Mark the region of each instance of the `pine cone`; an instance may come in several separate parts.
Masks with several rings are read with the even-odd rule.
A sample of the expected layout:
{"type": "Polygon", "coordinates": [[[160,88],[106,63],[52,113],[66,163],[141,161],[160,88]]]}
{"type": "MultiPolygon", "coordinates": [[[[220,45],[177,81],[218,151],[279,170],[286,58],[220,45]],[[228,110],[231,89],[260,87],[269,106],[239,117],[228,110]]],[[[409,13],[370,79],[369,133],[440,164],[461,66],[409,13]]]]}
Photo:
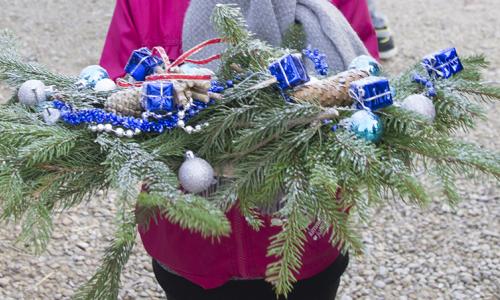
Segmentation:
{"type": "Polygon", "coordinates": [[[131,88],[122,90],[115,93],[108,98],[105,104],[105,110],[124,116],[131,116],[140,117],[142,113],[142,108],[140,99],[141,95],[141,89],[137,88],[131,88]]]}
{"type": "Polygon", "coordinates": [[[291,95],[300,102],[309,102],[316,103],[324,107],[344,106],[348,106],[352,104],[353,100],[349,95],[349,88],[351,83],[355,81],[369,76],[369,72],[358,70],[349,70],[330,77],[303,85],[296,89],[291,95]]]}

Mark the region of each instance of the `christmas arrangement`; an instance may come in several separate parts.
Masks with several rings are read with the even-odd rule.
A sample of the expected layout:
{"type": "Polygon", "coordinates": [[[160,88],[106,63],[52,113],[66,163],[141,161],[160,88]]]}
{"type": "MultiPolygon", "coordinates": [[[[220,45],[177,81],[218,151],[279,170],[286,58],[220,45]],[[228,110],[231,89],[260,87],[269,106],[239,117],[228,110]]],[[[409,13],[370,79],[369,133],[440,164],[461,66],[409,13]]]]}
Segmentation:
{"type": "Polygon", "coordinates": [[[453,47],[426,56],[402,75],[388,78],[374,59],[363,55],[355,59],[347,70],[332,75],[320,51],[300,44],[300,27],[296,28],[282,48],[271,47],[248,32],[239,10],[232,6],[220,5],[215,9],[212,20],[221,37],[201,44],[172,62],[161,48],[135,50],[125,68],[128,77],[113,82],[101,66],[89,66],[77,78],[56,74],[37,64],[26,63],[15,51],[14,39],[7,33],[0,35],[0,78],[18,90],[9,103],[0,107],[0,203],[2,220],[23,223],[19,241],[38,253],[45,249],[53,229],[52,216],[90,200],[97,191],[117,190],[118,226],[115,238],[104,254],[101,267],[75,297],[83,299],[117,298],[121,272],[135,243],[136,225],[145,226],[159,214],[182,227],[214,239],[230,234],[231,227],[224,213],[236,204],[255,231],[263,226],[261,215],[266,211],[282,229],[269,243],[268,254],[276,260],[268,266],[267,280],[275,285],[277,293],[286,295],[292,290],[296,272],[300,269],[302,252],[308,227],[320,228],[322,235],[329,235],[332,244],[346,251],[359,252],[363,249],[355,224],[369,217],[369,208],[398,199],[410,204],[423,205],[431,201],[425,187],[413,174],[422,168],[437,181],[451,206],[460,201],[454,182],[456,176],[466,174],[500,177],[500,155],[454,138],[454,133],[474,127],[476,121],[485,117],[484,103],[500,99],[500,88],[481,83],[481,70],[488,65],[483,56],[461,58],[453,47]],[[223,53],[201,60],[190,59],[192,55],[220,42],[228,46],[223,53]],[[216,75],[202,65],[219,60],[220,70],[216,75]],[[314,65],[314,74],[306,69],[306,59],[314,65]]]}

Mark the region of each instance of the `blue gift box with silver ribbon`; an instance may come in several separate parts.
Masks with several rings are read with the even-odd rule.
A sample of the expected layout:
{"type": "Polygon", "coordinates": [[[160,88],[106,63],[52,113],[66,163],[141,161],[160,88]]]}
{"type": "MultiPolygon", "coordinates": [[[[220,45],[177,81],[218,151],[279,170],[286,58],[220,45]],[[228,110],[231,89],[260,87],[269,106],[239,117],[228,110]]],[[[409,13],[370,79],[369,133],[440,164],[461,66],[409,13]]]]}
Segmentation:
{"type": "Polygon", "coordinates": [[[389,82],[388,78],[381,77],[371,76],[366,78],[352,82],[350,86],[350,90],[349,92],[352,98],[353,98],[357,101],[356,106],[359,109],[370,108],[368,109],[375,110],[380,109],[389,106],[393,104],[393,96],[389,82]]]}
{"type": "Polygon", "coordinates": [[[170,112],[174,110],[175,103],[174,102],[174,90],[173,83],[169,81],[151,81],[144,84],[142,88],[142,97],[141,101],[142,103],[143,109],[149,112],[170,112]]]}
{"type": "Polygon", "coordinates": [[[289,54],[284,56],[278,60],[274,62],[269,65],[269,69],[272,75],[276,77],[279,85],[282,89],[292,88],[305,83],[311,80],[309,76],[300,55],[289,54]]]}
{"type": "Polygon", "coordinates": [[[447,79],[463,70],[463,66],[458,56],[456,48],[449,48],[434,53],[426,56],[423,60],[422,64],[426,69],[431,77],[438,78],[442,78],[447,79]]]}
{"type": "Polygon", "coordinates": [[[125,68],[125,72],[131,75],[135,80],[140,81],[144,81],[147,76],[153,74],[156,67],[161,65],[163,63],[159,57],[152,55],[152,52],[148,48],[144,47],[133,51],[125,68]]]}

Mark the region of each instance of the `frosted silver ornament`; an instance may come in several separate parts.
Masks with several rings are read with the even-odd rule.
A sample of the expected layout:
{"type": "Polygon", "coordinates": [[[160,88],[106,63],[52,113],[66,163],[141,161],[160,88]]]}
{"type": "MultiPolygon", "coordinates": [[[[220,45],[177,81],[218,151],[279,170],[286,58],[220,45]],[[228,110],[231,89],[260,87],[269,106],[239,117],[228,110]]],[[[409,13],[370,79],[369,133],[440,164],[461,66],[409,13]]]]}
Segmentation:
{"type": "Polygon", "coordinates": [[[214,176],[214,170],[212,166],[205,160],[197,157],[189,150],[186,154],[186,159],[179,169],[179,181],[184,190],[191,193],[196,194],[206,191],[215,181],[214,176]]]}
{"type": "Polygon", "coordinates": [[[436,114],[436,110],[432,100],[425,96],[421,94],[414,94],[409,96],[402,102],[401,107],[406,110],[414,112],[422,116],[431,121],[434,121],[436,114]]]}
{"type": "Polygon", "coordinates": [[[97,82],[94,88],[95,91],[98,92],[106,92],[115,90],[117,87],[114,81],[108,78],[106,78],[97,82]]]}
{"type": "Polygon", "coordinates": [[[59,121],[61,117],[61,113],[58,109],[52,108],[47,108],[43,110],[42,115],[43,118],[46,124],[50,125],[54,125],[55,124],[59,121]]]}
{"type": "Polygon", "coordinates": [[[39,80],[28,80],[20,86],[18,93],[18,98],[20,103],[24,105],[33,107],[47,99],[46,88],[45,84],[39,80]]]}

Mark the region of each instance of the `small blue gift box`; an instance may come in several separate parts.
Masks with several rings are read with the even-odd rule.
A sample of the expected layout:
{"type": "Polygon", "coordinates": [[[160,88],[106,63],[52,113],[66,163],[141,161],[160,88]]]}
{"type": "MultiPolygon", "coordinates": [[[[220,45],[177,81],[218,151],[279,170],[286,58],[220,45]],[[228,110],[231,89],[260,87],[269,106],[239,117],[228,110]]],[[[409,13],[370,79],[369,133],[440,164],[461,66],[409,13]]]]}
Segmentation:
{"type": "Polygon", "coordinates": [[[163,63],[159,57],[152,55],[152,53],[149,49],[144,47],[137,50],[133,51],[125,68],[125,72],[131,75],[135,80],[140,81],[144,81],[147,76],[153,74],[156,67],[161,65],[163,63]]]}
{"type": "Polygon", "coordinates": [[[368,108],[372,110],[377,110],[389,106],[393,104],[393,96],[389,82],[389,80],[383,77],[370,76],[366,78],[352,82],[350,86],[350,95],[357,101],[356,105],[358,109],[368,108]]]}
{"type": "Polygon", "coordinates": [[[142,98],[141,100],[143,109],[150,112],[169,112],[174,110],[174,90],[173,83],[169,81],[154,81],[150,82],[147,82],[143,85],[142,98]]]}
{"type": "Polygon", "coordinates": [[[276,77],[279,85],[282,89],[285,89],[298,86],[305,83],[309,81],[310,79],[304,64],[299,54],[298,55],[289,54],[284,56],[278,60],[269,65],[269,69],[272,75],[276,77]]]}
{"type": "Polygon", "coordinates": [[[463,70],[463,66],[461,62],[457,53],[456,48],[447,48],[449,49],[442,50],[426,56],[423,60],[422,64],[426,69],[431,77],[447,79],[463,70]]]}

